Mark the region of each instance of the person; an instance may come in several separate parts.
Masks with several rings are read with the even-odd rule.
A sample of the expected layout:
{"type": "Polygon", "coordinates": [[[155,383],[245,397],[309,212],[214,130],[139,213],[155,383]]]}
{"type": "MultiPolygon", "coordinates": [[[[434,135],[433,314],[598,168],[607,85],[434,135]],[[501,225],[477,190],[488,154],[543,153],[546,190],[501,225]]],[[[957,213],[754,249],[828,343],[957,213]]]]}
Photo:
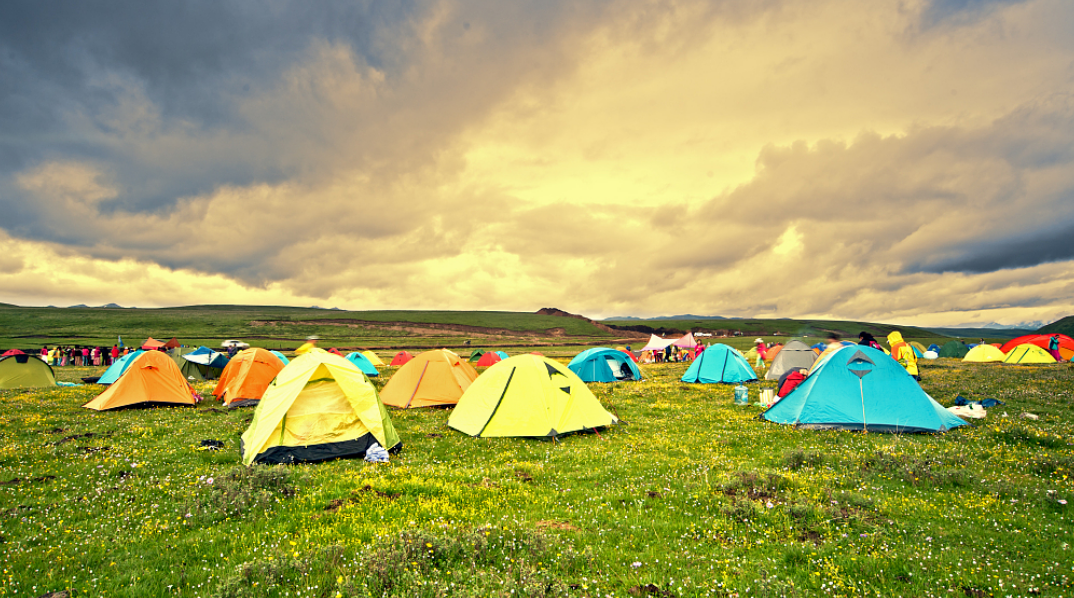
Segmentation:
{"type": "Polygon", "coordinates": [[[826,350],[835,350],[839,349],[842,345],[841,340],[839,335],[835,333],[832,333],[828,335],[826,342],[827,343],[826,350]]]}
{"type": "Polygon", "coordinates": [[[899,331],[893,331],[886,337],[890,347],[891,357],[900,363],[915,380],[920,381],[920,377],[916,357],[912,347],[904,341],[899,331]]]}
{"type": "Polygon", "coordinates": [[[315,348],[319,337],[314,335],[306,337],[306,342],[294,351],[296,355],[301,355],[306,353],[315,348]]]}
{"type": "Polygon", "coordinates": [[[880,345],[873,335],[865,331],[859,332],[859,340],[858,344],[871,347],[875,349],[882,350],[880,345]]]}
{"type": "Polygon", "coordinates": [[[809,370],[802,368],[792,368],[784,373],[779,379],[777,385],[777,396],[781,398],[787,395],[805,380],[809,374],[809,370]]]}
{"type": "Polygon", "coordinates": [[[1060,338],[1058,334],[1055,334],[1050,337],[1048,345],[1048,352],[1055,358],[1057,362],[1062,362],[1062,356],[1059,350],[1060,346],[1060,338]]]}
{"type": "Polygon", "coordinates": [[[119,349],[118,345],[114,344],[111,351],[111,358],[113,364],[114,362],[118,360],[119,356],[119,349]]]}

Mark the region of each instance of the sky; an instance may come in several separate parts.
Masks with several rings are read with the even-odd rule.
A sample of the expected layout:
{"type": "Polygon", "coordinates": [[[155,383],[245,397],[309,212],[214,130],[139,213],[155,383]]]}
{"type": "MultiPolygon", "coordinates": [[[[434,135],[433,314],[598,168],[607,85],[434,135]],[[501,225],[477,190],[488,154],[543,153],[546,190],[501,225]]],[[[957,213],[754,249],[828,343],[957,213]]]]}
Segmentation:
{"type": "Polygon", "coordinates": [[[1074,2],[1067,0],[712,0],[612,0],[210,1],[9,0],[0,8],[0,302],[28,305],[116,304],[143,307],[223,303],[337,307],[345,309],[534,310],[550,306],[593,317],[693,314],[747,317],[832,318],[928,326],[1052,321],[1074,313],[1074,2]]]}

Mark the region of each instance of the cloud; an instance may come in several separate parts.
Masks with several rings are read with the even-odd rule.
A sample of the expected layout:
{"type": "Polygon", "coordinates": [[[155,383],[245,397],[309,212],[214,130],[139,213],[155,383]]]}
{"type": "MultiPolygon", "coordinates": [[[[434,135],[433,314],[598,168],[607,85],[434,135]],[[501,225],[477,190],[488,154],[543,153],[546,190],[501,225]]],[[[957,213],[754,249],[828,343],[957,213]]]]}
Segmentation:
{"type": "Polygon", "coordinates": [[[150,297],[139,290],[138,301],[164,304],[241,301],[373,307],[523,309],[549,304],[596,315],[672,312],[921,319],[978,309],[1023,320],[1047,318],[1071,307],[1071,255],[1062,239],[1074,226],[1074,102],[1071,98],[1074,10],[1061,0],[1021,2],[854,3],[706,2],[494,3],[445,0],[394,4],[317,3],[146,5],[142,11],[81,2],[46,11],[33,3],[13,2],[0,7],[0,99],[0,224],[14,257],[0,264],[9,277],[0,300],[75,293],[100,296],[107,281],[184,281],[150,297]],[[62,255],[85,270],[58,269],[37,282],[24,277],[45,267],[33,254],[62,255]]]}

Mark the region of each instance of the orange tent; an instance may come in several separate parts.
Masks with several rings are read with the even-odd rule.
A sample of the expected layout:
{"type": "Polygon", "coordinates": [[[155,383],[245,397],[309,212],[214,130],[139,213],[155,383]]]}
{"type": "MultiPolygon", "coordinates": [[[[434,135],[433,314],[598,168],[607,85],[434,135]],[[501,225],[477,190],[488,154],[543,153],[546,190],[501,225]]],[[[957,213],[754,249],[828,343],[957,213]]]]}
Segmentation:
{"type": "Polygon", "coordinates": [[[381,391],[380,398],[385,405],[406,408],[456,404],[463,393],[477,377],[477,373],[471,365],[453,352],[441,349],[427,352],[418,355],[401,367],[392,377],[381,391]]]}
{"type": "Polygon", "coordinates": [[[764,358],[765,361],[773,361],[780,351],[782,350],[783,346],[782,344],[777,344],[769,348],[768,348],[764,358]]]}
{"type": "Polygon", "coordinates": [[[84,407],[100,411],[144,403],[168,403],[194,406],[195,400],[192,391],[179,368],[171,357],[161,351],[146,351],[137,357],[120,378],[101,394],[84,405],[84,407]]]}
{"type": "Polygon", "coordinates": [[[484,353],[476,363],[475,366],[480,367],[488,367],[502,360],[494,351],[490,351],[485,353],[484,353]]]}
{"type": "Polygon", "coordinates": [[[412,354],[407,351],[400,351],[395,355],[390,363],[390,366],[400,366],[404,365],[414,358],[412,354]]]}
{"type": "MultiPolygon", "coordinates": [[[[1032,334],[1016,338],[1006,342],[999,349],[1005,353],[1009,353],[1012,349],[1021,344],[1032,344],[1044,349],[1048,348],[1052,334],[1032,334]]],[[[1059,352],[1062,358],[1066,360],[1071,360],[1074,356],[1074,339],[1064,334],[1058,334],[1060,342],[1059,352]]]]}
{"type": "Polygon", "coordinates": [[[240,352],[232,358],[224,369],[213,393],[219,400],[229,407],[236,407],[257,404],[269,385],[284,366],[281,360],[266,349],[258,348],[250,348],[240,352]]]}
{"type": "Polygon", "coordinates": [[[157,340],[151,337],[149,337],[143,344],[141,347],[142,349],[147,351],[154,350],[164,347],[165,343],[157,340]]]}

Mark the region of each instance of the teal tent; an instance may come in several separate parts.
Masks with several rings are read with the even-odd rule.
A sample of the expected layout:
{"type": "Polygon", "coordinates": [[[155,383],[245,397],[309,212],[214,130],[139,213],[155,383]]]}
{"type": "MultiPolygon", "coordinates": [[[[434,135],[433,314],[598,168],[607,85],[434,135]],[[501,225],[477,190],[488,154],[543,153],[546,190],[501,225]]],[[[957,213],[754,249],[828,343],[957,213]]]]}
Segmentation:
{"type": "Polygon", "coordinates": [[[504,360],[509,358],[509,356],[506,352],[500,351],[495,351],[495,353],[499,356],[501,360],[504,360]]]}
{"type": "Polygon", "coordinates": [[[140,354],[145,351],[140,350],[136,350],[116,360],[102,375],[97,382],[98,384],[109,385],[115,382],[126,370],[140,354]]]}
{"type": "Polygon", "coordinates": [[[881,351],[865,346],[844,347],[831,354],[813,370],[807,379],[763,414],[762,418],[776,423],[793,425],[808,429],[841,429],[896,433],[911,432],[943,432],[967,423],[948,411],[927,394],[899,363],[881,351]]]}
{"type": "Polygon", "coordinates": [[[732,384],[758,380],[755,372],[740,352],[730,346],[722,344],[714,344],[706,349],[699,357],[695,359],[681,379],[685,383],[727,383],[732,384]]]}
{"type": "Polygon", "coordinates": [[[598,347],[586,350],[574,357],[568,365],[569,369],[585,382],[602,382],[635,381],[641,379],[641,373],[630,357],[622,351],[609,348],[598,347]]]}
{"type": "Polygon", "coordinates": [[[939,357],[951,357],[960,359],[966,356],[969,350],[967,346],[961,342],[956,340],[953,340],[942,346],[938,354],[939,357]]]}
{"type": "Polygon", "coordinates": [[[286,366],[289,362],[288,358],[284,356],[284,354],[278,351],[272,350],[270,350],[271,353],[280,359],[281,362],[286,366]]]}
{"type": "Polygon", "coordinates": [[[379,375],[378,370],[366,356],[359,352],[353,352],[346,355],[346,359],[356,366],[368,377],[374,377],[379,375]]]}

